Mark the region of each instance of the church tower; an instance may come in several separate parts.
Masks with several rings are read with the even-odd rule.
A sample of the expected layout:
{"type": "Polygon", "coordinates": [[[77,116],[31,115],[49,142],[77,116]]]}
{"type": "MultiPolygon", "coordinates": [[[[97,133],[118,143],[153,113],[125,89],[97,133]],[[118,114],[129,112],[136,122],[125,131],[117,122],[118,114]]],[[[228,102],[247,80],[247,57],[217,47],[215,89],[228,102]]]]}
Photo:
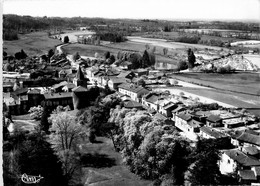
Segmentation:
{"type": "Polygon", "coordinates": [[[78,70],[76,74],[76,76],[73,80],[73,84],[75,84],[77,88],[77,86],[82,86],[84,86],[82,87],[86,86],[85,80],[86,81],[83,73],[80,66],[79,66],[78,70]]]}

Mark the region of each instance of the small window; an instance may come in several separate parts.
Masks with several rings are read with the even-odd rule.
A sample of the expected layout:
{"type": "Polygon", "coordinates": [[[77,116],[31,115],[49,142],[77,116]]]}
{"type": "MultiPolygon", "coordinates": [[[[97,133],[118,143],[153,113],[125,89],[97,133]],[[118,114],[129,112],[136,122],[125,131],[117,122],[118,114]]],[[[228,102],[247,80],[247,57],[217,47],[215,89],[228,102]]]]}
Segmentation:
{"type": "Polygon", "coordinates": [[[228,159],[227,163],[230,164],[230,160],[228,159]]]}

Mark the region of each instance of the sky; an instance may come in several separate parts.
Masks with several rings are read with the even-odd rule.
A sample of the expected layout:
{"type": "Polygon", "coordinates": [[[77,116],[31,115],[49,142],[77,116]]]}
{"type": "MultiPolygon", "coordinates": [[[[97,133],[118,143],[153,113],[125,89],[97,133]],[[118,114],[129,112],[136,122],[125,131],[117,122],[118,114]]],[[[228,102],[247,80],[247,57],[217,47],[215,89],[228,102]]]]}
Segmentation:
{"type": "Polygon", "coordinates": [[[180,19],[199,20],[249,20],[260,21],[260,0],[3,0],[3,14],[12,14],[36,16],[44,16],[51,17],[55,16],[64,17],[93,17],[116,18],[152,19],[167,19],[176,20],[180,19]]]}

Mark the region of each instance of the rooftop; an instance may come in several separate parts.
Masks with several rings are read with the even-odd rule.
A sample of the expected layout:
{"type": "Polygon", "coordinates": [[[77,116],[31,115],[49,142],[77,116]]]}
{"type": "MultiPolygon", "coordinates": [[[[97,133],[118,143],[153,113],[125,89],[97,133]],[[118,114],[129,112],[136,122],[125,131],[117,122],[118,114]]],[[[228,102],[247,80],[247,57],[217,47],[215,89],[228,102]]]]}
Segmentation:
{"type": "Polygon", "coordinates": [[[124,104],[125,109],[126,108],[142,108],[142,104],[139,103],[135,101],[130,100],[128,101],[124,104]]]}
{"type": "Polygon", "coordinates": [[[220,116],[214,115],[209,115],[207,118],[208,121],[215,122],[219,122],[223,119],[219,117],[220,116]]]}
{"type": "Polygon", "coordinates": [[[246,132],[237,132],[236,134],[231,137],[234,138],[238,140],[239,141],[240,141],[252,144],[259,146],[260,146],[260,137],[258,135],[254,135],[246,132]]]}
{"type": "Polygon", "coordinates": [[[230,150],[224,150],[223,152],[232,159],[237,162],[243,166],[260,166],[260,161],[257,159],[247,155],[240,151],[241,150],[236,149],[232,149],[230,150]]]}
{"type": "Polygon", "coordinates": [[[75,87],[71,90],[74,92],[84,92],[88,91],[88,89],[84,87],[80,86],[76,86],[78,87],[75,87]]]}
{"type": "Polygon", "coordinates": [[[254,171],[250,170],[240,170],[239,169],[238,174],[243,180],[257,180],[256,175],[255,177],[254,171]]]}
{"type": "Polygon", "coordinates": [[[60,93],[53,93],[43,94],[46,100],[47,99],[56,99],[67,98],[72,97],[72,96],[71,92],[64,92],[60,93]]]}
{"type": "Polygon", "coordinates": [[[186,121],[188,121],[192,119],[192,116],[189,114],[183,113],[181,113],[177,115],[178,117],[186,121]]]}
{"type": "Polygon", "coordinates": [[[117,87],[120,88],[136,93],[144,93],[144,94],[149,92],[148,90],[140,86],[133,85],[126,83],[122,84],[117,87]]]}
{"type": "Polygon", "coordinates": [[[204,126],[200,128],[200,132],[201,131],[215,138],[219,138],[226,137],[226,135],[218,131],[217,131],[214,129],[210,127],[208,127],[204,126]]]}

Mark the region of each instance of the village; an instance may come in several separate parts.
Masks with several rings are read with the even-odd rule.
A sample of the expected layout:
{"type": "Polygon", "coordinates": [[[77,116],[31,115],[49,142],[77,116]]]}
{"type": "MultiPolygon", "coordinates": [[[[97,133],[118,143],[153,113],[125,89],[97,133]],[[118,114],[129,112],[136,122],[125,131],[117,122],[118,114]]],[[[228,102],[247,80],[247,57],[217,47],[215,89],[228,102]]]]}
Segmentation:
{"type": "MultiPolygon", "coordinates": [[[[55,76],[56,81],[45,86],[42,86],[42,81],[31,81],[32,73],[7,72],[3,71],[3,102],[4,106],[9,112],[9,116],[4,116],[3,120],[6,124],[9,123],[8,131],[11,134],[19,123],[14,119],[16,115],[20,115],[27,114],[31,107],[42,107],[47,106],[53,110],[58,106],[69,106],[71,110],[81,109],[88,106],[91,98],[94,89],[98,87],[111,90],[115,96],[121,100],[125,108],[130,109],[145,110],[149,112],[152,117],[157,116],[170,125],[175,126],[181,135],[189,140],[192,144],[201,139],[222,139],[231,143],[235,147],[232,149],[222,149],[220,159],[218,163],[221,174],[236,174],[239,178],[241,184],[252,184],[257,185],[260,180],[260,121],[258,117],[243,108],[239,108],[211,99],[205,99],[198,95],[192,95],[177,89],[188,84],[171,77],[172,72],[166,72],[161,70],[150,68],[141,68],[133,69],[133,63],[112,57],[108,51],[104,57],[96,56],[91,58],[77,54],[65,56],[61,49],[54,54],[49,61],[42,58],[35,59],[36,63],[53,67],[61,66],[62,68],[55,76]]],[[[252,64],[250,70],[256,67],[252,64]]],[[[188,86],[200,86],[190,84],[188,86]]]]}

